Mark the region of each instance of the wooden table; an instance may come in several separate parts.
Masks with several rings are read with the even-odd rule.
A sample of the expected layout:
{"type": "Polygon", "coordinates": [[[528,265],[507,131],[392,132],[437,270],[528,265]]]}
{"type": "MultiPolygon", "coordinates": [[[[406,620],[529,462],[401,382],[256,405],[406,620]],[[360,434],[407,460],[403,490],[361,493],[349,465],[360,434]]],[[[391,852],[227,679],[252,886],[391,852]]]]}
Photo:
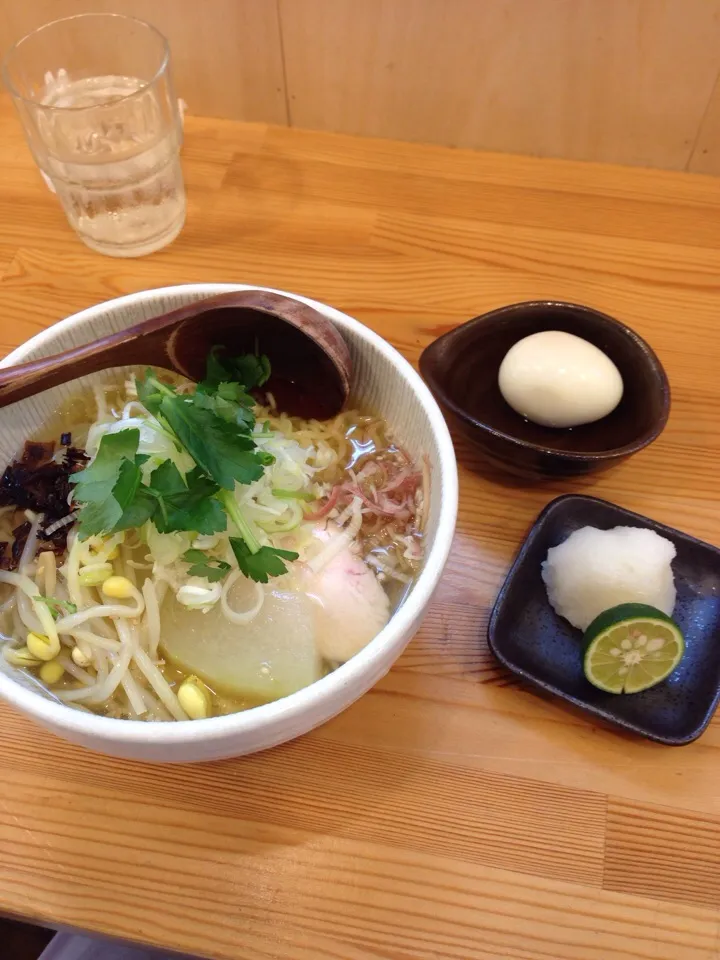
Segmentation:
{"type": "Polygon", "coordinates": [[[241,281],[282,287],[333,303],[385,335],[415,363],[423,346],[456,323],[503,303],[538,297],[565,298],[594,305],[628,322],[653,344],[666,366],[675,393],[670,424],[655,446],[604,476],[531,488],[489,477],[460,442],[461,507],[455,548],[425,625],[389,676],[352,708],[311,735],[262,755],[202,766],[154,767],[96,756],[47,735],[5,706],[0,709],[0,910],[229,960],[415,960],[709,960],[720,957],[720,722],[693,745],[673,749],[614,733],[520,688],[489,656],[485,636],[489,609],[515,550],[539,509],[556,494],[571,490],[589,491],[720,544],[720,345],[720,185],[712,178],[473,153],[193,118],[188,119],[184,166],[190,195],[187,227],[172,247],[145,260],[114,260],[92,253],[76,240],[36,172],[6,103],[0,111],[0,348],[6,351],[51,323],[90,304],[143,288],[192,281],[241,281]]]}

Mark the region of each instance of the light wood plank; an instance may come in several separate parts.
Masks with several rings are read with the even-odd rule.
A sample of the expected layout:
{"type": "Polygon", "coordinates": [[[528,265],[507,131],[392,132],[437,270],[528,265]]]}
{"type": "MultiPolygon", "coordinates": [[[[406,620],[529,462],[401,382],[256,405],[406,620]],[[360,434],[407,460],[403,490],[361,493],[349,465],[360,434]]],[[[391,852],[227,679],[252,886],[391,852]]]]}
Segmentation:
{"type": "Polygon", "coordinates": [[[515,680],[510,677],[491,654],[484,640],[489,618],[489,609],[469,594],[465,596],[466,602],[459,602],[444,598],[446,593],[441,589],[438,597],[429,609],[426,619],[410,645],[398,662],[397,669],[406,671],[474,680],[483,683],[502,685],[514,684],[515,680]]]}
{"type": "Polygon", "coordinates": [[[702,904],[714,907],[720,906],[720,817],[688,816],[686,811],[638,804],[611,797],[608,807],[606,862],[603,886],[610,890],[636,892],[670,901],[702,904]]]}
{"type": "Polygon", "coordinates": [[[112,791],[121,791],[128,776],[134,780],[133,793],[161,804],[178,805],[202,814],[211,795],[213,812],[274,825],[387,844],[392,847],[562,879],[599,887],[602,883],[606,802],[601,794],[563,787],[539,791],[535,782],[476,771],[466,767],[396,754],[390,763],[387,753],[324,739],[321,753],[307,738],[266,755],[226,764],[155,768],[140,764],[123,764],[76,749],[58,759],[53,742],[42,744],[31,725],[4,709],[3,726],[12,739],[7,758],[13,768],[33,771],[24,755],[29,751],[53,766],[55,775],[79,788],[89,780],[112,791]],[[400,810],[395,802],[398,792],[413,799],[400,810]],[[508,821],[514,823],[511,836],[504,829],[508,821]],[[444,811],[444,816],[432,816],[432,811],[444,811]]]}
{"type": "Polygon", "coordinates": [[[231,816],[207,806],[202,812],[203,846],[198,848],[197,827],[187,819],[186,808],[159,796],[130,799],[127,788],[146,768],[128,768],[124,798],[93,780],[71,783],[10,767],[6,772],[6,795],[0,808],[0,907],[22,896],[29,914],[42,917],[49,909],[66,924],[84,923],[120,935],[229,959],[322,960],[382,958],[424,960],[441,956],[450,960],[601,960],[677,960],[712,960],[718,934],[717,910],[658,904],[655,900],[625,896],[555,880],[544,880],[372,842],[358,842],[300,828],[269,827],[242,814],[231,816]],[[109,817],[115,826],[110,837],[105,826],[109,817]]]}
{"type": "Polygon", "coordinates": [[[720,544],[717,348],[720,195],[713,178],[492,155],[188,118],[185,163],[190,202],[188,224],[175,244],[151,257],[121,262],[97,256],[77,241],[36,173],[13,118],[0,102],[0,258],[0,346],[7,349],[66,314],[124,292],[192,280],[236,280],[269,284],[313,295],[347,310],[389,339],[414,363],[424,345],[463,319],[505,302],[548,295],[592,303],[629,322],[656,347],[671,376],[673,415],[659,442],[606,475],[528,487],[495,474],[457,437],[462,505],[451,558],[424,625],[393,671],[353,707],[302,740],[256,757],[193,768],[136,765],[95,756],[53,739],[8,709],[0,707],[0,909],[231,960],[437,960],[719,960],[717,883],[703,879],[714,864],[720,803],[720,720],[695,744],[675,751],[616,733],[519,686],[491,658],[485,640],[488,615],[509,564],[534,517],[554,495],[572,490],[592,492],[720,544]]]}
{"type": "Polygon", "coordinates": [[[713,0],[667,0],[661,4],[640,0],[494,0],[477,4],[474,0],[365,0],[282,0],[280,5],[291,121],[294,126],[505,151],[684,169],[718,73],[720,40],[719,4],[713,0]]]}
{"type": "Polygon", "coordinates": [[[213,118],[193,117],[191,121],[186,122],[182,150],[183,172],[187,190],[192,193],[193,189],[216,189],[220,187],[235,148],[248,153],[259,153],[263,148],[268,128],[265,123],[245,124],[240,128],[232,121],[213,118]]]}
{"type": "MultiPolygon", "coordinates": [[[[149,21],[163,32],[171,46],[173,74],[178,95],[186,100],[190,113],[234,119],[280,123],[287,122],[284,80],[276,4],[270,0],[187,0],[93,0],[91,12],[122,13],[149,21]]],[[[0,35],[5,46],[48,21],[88,11],[88,4],[79,0],[35,0],[31,3],[18,3],[13,0],[0,0],[0,35]]]]}
{"type": "Polygon", "coordinates": [[[672,171],[630,168],[608,163],[581,163],[555,158],[544,158],[540,164],[536,158],[455,148],[450,154],[445,146],[405,143],[399,141],[273,126],[268,129],[264,147],[271,156],[290,157],[297,161],[318,161],[353,167],[359,166],[371,171],[393,170],[405,174],[421,174],[425,176],[440,176],[444,181],[453,183],[457,180],[524,188],[549,189],[564,194],[585,193],[604,198],[641,199],[657,203],[692,205],[702,210],[720,205],[714,178],[697,175],[679,177],[672,171]]]}
{"type": "Polygon", "coordinates": [[[720,816],[720,775],[716,771],[720,747],[720,727],[717,718],[699,741],[676,752],[589,722],[585,714],[562,707],[553,698],[539,696],[529,690],[435,676],[431,679],[403,669],[401,663],[373,691],[315,736],[365,748],[373,745],[386,751],[391,758],[396,752],[428,757],[440,762],[581,789],[588,787],[639,802],[674,807],[713,816],[720,816]]]}
{"type": "Polygon", "coordinates": [[[240,188],[252,175],[259,178],[258,187],[263,190],[341,202],[375,206],[384,210],[399,208],[415,213],[439,217],[474,217],[504,224],[551,228],[643,240],[666,239],[690,245],[715,247],[720,244],[720,206],[704,205],[700,210],[695,203],[670,203],[663,199],[639,199],[628,196],[613,198],[613,203],[589,190],[570,191],[553,186],[505,185],[476,178],[453,177],[453,191],[445,191],[439,188],[445,177],[422,172],[410,173],[385,165],[377,169],[367,168],[363,163],[351,164],[295,156],[290,152],[268,151],[261,167],[252,155],[237,154],[229,168],[224,184],[228,188],[240,188]]]}

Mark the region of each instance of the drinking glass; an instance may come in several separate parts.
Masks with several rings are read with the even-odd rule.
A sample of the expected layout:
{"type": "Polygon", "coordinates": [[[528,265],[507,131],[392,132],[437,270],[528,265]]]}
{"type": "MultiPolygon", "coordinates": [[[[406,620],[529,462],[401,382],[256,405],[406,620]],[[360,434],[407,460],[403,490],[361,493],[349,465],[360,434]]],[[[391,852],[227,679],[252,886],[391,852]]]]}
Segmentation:
{"type": "Polygon", "coordinates": [[[152,253],[174,240],[184,224],[186,203],[179,153],[182,137],[182,124],[171,76],[169,46],[164,36],[148,23],[123,15],[88,13],[51,22],[20,40],[6,55],[2,74],[15,102],[32,155],[58,195],[71,226],[90,248],[113,257],[134,257],[152,253]]]}

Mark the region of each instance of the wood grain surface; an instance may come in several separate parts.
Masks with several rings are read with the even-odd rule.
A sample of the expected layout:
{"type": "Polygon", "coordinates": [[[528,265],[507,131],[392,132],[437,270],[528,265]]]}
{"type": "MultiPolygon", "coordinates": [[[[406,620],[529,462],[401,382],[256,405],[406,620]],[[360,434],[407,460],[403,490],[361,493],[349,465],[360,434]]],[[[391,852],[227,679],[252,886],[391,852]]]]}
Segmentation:
{"type": "Polygon", "coordinates": [[[89,11],[125,13],[153,22],[170,40],[177,89],[193,114],[466,147],[720,174],[720,0],[201,0],[0,0],[0,51],[26,33],[52,19],[89,11]]]}
{"type": "Polygon", "coordinates": [[[605,475],[572,482],[529,487],[493,474],[458,440],[462,506],[450,564],[422,628],[392,672],[352,708],[310,735],[265,754],[199,767],[154,767],[100,757],[52,738],[9,709],[0,706],[0,911],[231,960],[719,960],[720,944],[720,721],[693,745],[672,749],[618,734],[523,689],[492,661],[484,639],[489,611],[513,555],[540,508],[562,491],[591,492],[720,544],[719,467],[720,192],[709,177],[493,155],[189,118],[185,161],[190,206],[187,226],[173,246],[147,259],[120,261],[97,256],[76,240],[34,168],[7,102],[0,102],[0,347],[4,352],[63,316],[99,301],[147,287],[192,281],[238,281],[278,286],[335,304],[386,336],[414,363],[424,345],[455,324],[501,304],[533,297],[558,297],[590,304],[625,320],[652,343],[666,366],[675,398],[669,425],[656,445],[605,475]]]}

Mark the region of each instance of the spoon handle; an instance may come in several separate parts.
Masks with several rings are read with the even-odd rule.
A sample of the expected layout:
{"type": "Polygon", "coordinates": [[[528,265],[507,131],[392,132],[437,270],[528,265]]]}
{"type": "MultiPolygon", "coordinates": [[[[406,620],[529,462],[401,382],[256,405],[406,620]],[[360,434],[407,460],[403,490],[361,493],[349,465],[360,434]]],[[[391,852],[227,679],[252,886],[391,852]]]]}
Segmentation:
{"type": "Polygon", "coordinates": [[[47,389],[108,368],[142,362],[136,355],[136,339],[125,330],[99,339],[88,344],[72,348],[56,355],[5,368],[0,367],[0,408],[47,389]]]}
{"type": "Polygon", "coordinates": [[[0,408],[60,384],[113,367],[144,365],[173,370],[196,382],[205,375],[207,353],[217,344],[240,353],[258,350],[260,341],[268,347],[277,376],[274,390],[279,389],[279,379],[291,387],[295,400],[288,394],[284,403],[306,403],[312,398],[309,416],[331,417],[339,411],[348,395],[351,369],[351,359],[348,347],[339,331],[320,311],[298,299],[270,290],[251,288],[231,291],[195,301],[89,343],[49,357],[12,367],[0,367],[0,408]]]}

